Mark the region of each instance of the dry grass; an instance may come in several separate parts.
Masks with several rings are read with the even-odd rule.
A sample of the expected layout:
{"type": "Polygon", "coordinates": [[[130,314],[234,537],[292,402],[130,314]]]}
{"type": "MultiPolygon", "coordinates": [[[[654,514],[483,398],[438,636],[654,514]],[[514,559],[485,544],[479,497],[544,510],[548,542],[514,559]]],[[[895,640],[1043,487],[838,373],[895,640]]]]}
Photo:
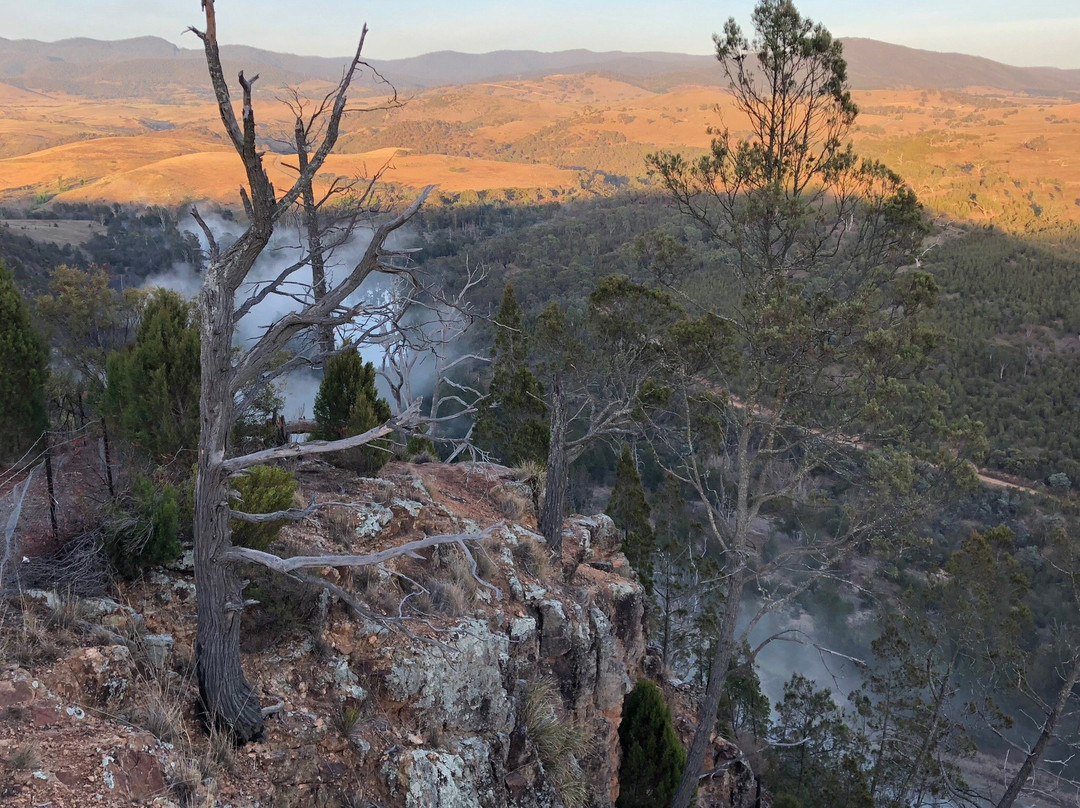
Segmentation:
{"type": "Polygon", "coordinates": [[[426,592],[422,592],[415,599],[416,607],[420,612],[430,614],[440,614],[452,617],[460,617],[467,613],[469,606],[469,599],[465,590],[457,583],[430,579],[424,582],[426,592]]]}
{"type": "Polygon", "coordinates": [[[179,803],[186,808],[190,808],[196,805],[199,788],[203,781],[203,773],[197,760],[183,758],[173,766],[169,779],[170,788],[179,803]]]}
{"type": "Polygon", "coordinates": [[[356,519],[355,514],[352,510],[347,508],[335,507],[327,512],[325,521],[328,535],[331,541],[345,548],[350,547],[354,539],[356,519]]]}
{"type": "Polygon", "coordinates": [[[221,772],[234,773],[236,766],[236,745],[227,732],[216,726],[212,726],[207,740],[207,748],[199,759],[199,764],[204,780],[212,778],[221,772]]]}
{"type": "Polygon", "coordinates": [[[185,730],[184,719],[184,697],[166,681],[157,678],[146,681],[144,694],[135,717],[137,724],[160,740],[169,743],[181,738],[185,730]]]}
{"type": "Polygon", "coordinates": [[[46,605],[46,621],[51,628],[66,631],[74,630],[85,615],[85,610],[80,599],[69,589],[55,592],[55,597],[51,605],[46,605]]]}
{"type": "Polygon", "coordinates": [[[518,567],[528,574],[542,581],[546,581],[551,574],[552,564],[551,554],[546,544],[530,536],[518,537],[518,544],[513,547],[512,554],[518,567]]]}
{"type": "Polygon", "coordinates": [[[18,747],[13,750],[7,761],[8,766],[16,770],[27,770],[36,769],[41,766],[41,760],[39,751],[37,746],[33,744],[18,747]]]}
{"type": "Polygon", "coordinates": [[[498,567],[495,561],[491,557],[484,545],[476,543],[470,546],[470,550],[476,562],[477,574],[486,581],[490,581],[498,572],[498,567]]]}
{"type": "Polygon", "coordinates": [[[387,574],[377,567],[351,568],[352,584],[351,589],[358,594],[359,599],[375,610],[390,614],[395,613],[403,595],[400,583],[396,577],[387,574]]]}
{"type": "Polygon", "coordinates": [[[547,677],[531,683],[525,693],[522,718],[526,732],[536,749],[537,755],[548,779],[566,808],[580,808],[587,802],[588,794],[583,773],[576,759],[588,750],[588,735],[585,729],[569,718],[561,716],[562,703],[556,683],[547,677]]]}
{"type": "Polygon", "coordinates": [[[41,619],[29,603],[24,603],[16,626],[13,631],[8,632],[3,642],[3,656],[27,668],[32,668],[40,664],[46,664],[56,661],[60,656],[61,648],[57,641],[65,636],[64,632],[52,632],[41,619]]]}
{"type": "Polygon", "coordinates": [[[524,496],[514,490],[502,487],[497,487],[491,492],[490,496],[501,515],[514,522],[520,522],[530,510],[531,504],[524,496]]]}
{"type": "Polygon", "coordinates": [[[345,738],[350,738],[355,731],[361,718],[361,711],[355,705],[347,704],[342,704],[333,713],[331,718],[334,728],[345,738]]]}

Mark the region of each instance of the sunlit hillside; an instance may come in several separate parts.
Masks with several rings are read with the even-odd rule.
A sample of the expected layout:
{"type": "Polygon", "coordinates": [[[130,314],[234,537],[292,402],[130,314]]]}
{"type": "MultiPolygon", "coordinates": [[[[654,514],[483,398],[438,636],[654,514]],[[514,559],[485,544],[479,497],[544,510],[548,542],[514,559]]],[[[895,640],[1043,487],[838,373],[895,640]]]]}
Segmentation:
{"type": "MultiPolygon", "coordinates": [[[[382,181],[407,189],[436,184],[440,199],[505,198],[526,202],[588,197],[649,184],[644,157],[657,149],[702,150],[709,145],[708,127],[741,128],[728,99],[715,85],[687,84],[647,89],[657,82],[606,72],[486,81],[402,92],[399,104],[387,104],[386,93],[365,89],[352,105],[370,111],[353,113],[321,182],[382,174],[382,181]]],[[[854,137],[860,153],[882,159],[908,179],[931,210],[960,219],[991,221],[1011,230],[1038,229],[1047,221],[1080,221],[1080,163],[1071,157],[1080,151],[1080,105],[1071,97],[977,87],[965,90],[883,89],[856,91],[861,111],[854,137]]],[[[175,87],[157,100],[140,96],[103,98],[0,84],[0,202],[43,205],[55,200],[177,205],[197,200],[236,206],[241,177],[207,93],[175,87]]],[[[256,88],[261,134],[276,185],[285,186],[292,171],[287,142],[293,122],[281,88],[262,81],[256,88]]],[[[299,86],[303,95],[320,99],[330,85],[315,78],[299,86]]],[[[1002,83],[1017,81],[998,65],[1002,83]]]]}

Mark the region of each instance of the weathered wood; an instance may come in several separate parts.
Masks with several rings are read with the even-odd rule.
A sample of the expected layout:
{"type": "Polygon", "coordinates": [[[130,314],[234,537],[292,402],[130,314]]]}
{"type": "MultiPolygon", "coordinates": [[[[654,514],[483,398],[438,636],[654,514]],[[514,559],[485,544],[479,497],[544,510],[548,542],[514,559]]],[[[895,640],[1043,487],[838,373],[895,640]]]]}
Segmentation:
{"type": "Polygon", "coordinates": [[[221,467],[231,473],[256,465],[287,458],[295,458],[317,454],[339,451],[365,445],[388,435],[398,429],[406,428],[415,423],[420,404],[418,399],[407,410],[391,420],[358,435],[331,441],[310,441],[302,443],[290,443],[223,461],[221,467]]]}
{"type": "MultiPolygon", "coordinates": [[[[311,266],[313,299],[318,303],[327,295],[327,288],[324,259],[324,251],[318,218],[319,211],[314,198],[313,183],[308,180],[301,189],[301,197],[304,225],[307,232],[309,261],[311,266]]],[[[300,174],[306,177],[309,160],[307,133],[307,129],[302,118],[297,116],[294,135],[300,174]]],[[[328,354],[333,352],[335,340],[333,327],[324,324],[318,327],[317,332],[320,353],[328,354]]]]}
{"type": "Polygon", "coordinates": [[[336,143],[347,104],[347,92],[360,62],[368,27],[362,29],[359,45],[337,88],[325,102],[330,110],[317,145],[300,142],[302,167],[294,184],[279,196],[269,180],[256,137],[257,126],[252,101],[254,80],[238,75],[243,97],[241,118],[238,122],[220,61],[214,0],[202,0],[206,21],[205,31],[192,30],[203,42],[206,61],[223,126],[246,172],[246,186],[239,190],[250,224],[230,246],[221,250],[202,217],[192,212],[210,245],[209,262],[198,298],[201,373],[200,434],[194,509],[194,552],[198,615],[196,642],[197,673],[201,701],[208,721],[225,729],[240,743],[261,737],[265,712],[258,697],[243,675],[239,646],[240,616],[245,604],[243,583],[236,572],[237,549],[232,546],[230,521],[235,515],[229,505],[229,476],[247,467],[274,460],[340,450],[370,442],[413,423],[419,403],[390,422],[358,436],[337,441],[286,445],[228,460],[230,433],[240,407],[282,371],[278,356],[290,339],[309,328],[318,332],[348,319],[356,310],[345,302],[371,273],[389,268],[384,241],[414,215],[432,190],[426,188],[406,210],[377,226],[363,256],[346,277],[318,299],[272,323],[250,349],[237,355],[232,346],[239,319],[250,309],[250,301],[237,309],[236,297],[268,243],[278,220],[305,194],[336,143]]]}
{"type": "Polygon", "coordinates": [[[504,525],[500,522],[478,533],[434,535],[372,553],[359,555],[332,554],[313,556],[298,556],[283,558],[266,552],[244,547],[233,547],[221,557],[226,561],[247,561],[257,563],[282,573],[288,573],[303,569],[316,569],[326,567],[358,567],[376,565],[399,557],[413,555],[424,549],[447,544],[463,544],[467,541],[476,541],[486,538],[504,525]]]}

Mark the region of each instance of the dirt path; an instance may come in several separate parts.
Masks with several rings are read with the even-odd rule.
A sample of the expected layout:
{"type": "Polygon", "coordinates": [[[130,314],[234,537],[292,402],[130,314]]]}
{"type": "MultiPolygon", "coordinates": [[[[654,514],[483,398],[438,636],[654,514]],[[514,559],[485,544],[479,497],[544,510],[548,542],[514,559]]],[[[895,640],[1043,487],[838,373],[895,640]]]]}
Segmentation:
{"type": "Polygon", "coordinates": [[[980,482],[991,486],[1019,490],[1034,495],[1041,493],[1033,488],[998,477],[994,475],[986,469],[979,469],[978,476],[980,482]]]}

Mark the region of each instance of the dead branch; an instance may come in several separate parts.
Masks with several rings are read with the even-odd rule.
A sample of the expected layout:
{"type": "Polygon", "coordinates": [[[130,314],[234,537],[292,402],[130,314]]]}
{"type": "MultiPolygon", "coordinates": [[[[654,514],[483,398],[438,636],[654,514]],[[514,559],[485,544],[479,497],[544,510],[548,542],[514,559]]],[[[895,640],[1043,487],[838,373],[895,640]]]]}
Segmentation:
{"type": "MultiPolygon", "coordinates": [[[[244,547],[230,547],[219,559],[225,562],[237,562],[242,561],[256,563],[283,574],[291,575],[300,570],[330,567],[359,567],[377,565],[402,556],[416,557],[420,550],[448,544],[456,544],[461,547],[471,562],[473,575],[477,582],[495,592],[497,598],[501,597],[501,590],[479,577],[475,560],[464,542],[481,540],[490,536],[496,531],[504,527],[505,522],[499,522],[477,533],[434,535],[365,555],[330,554],[314,556],[298,556],[283,558],[266,552],[244,547]]],[[[319,586],[330,584],[319,579],[319,586]]]]}
{"type": "Polygon", "coordinates": [[[256,452],[222,461],[219,466],[230,474],[248,467],[286,458],[295,458],[353,448],[367,444],[386,436],[399,429],[405,429],[414,424],[417,418],[421,401],[417,400],[408,409],[389,421],[358,435],[331,441],[311,441],[303,443],[293,443],[256,452]]]}
{"type": "Polygon", "coordinates": [[[302,521],[317,511],[328,507],[341,507],[359,510],[363,508],[364,504],[339,501],[316,502],[313,496],[309,505],[305,509],[294,508],[259,514],[255,514],[230,510],[230,518],[249,523],[265,523],[284,520],[291,521],[302,521]]]}

